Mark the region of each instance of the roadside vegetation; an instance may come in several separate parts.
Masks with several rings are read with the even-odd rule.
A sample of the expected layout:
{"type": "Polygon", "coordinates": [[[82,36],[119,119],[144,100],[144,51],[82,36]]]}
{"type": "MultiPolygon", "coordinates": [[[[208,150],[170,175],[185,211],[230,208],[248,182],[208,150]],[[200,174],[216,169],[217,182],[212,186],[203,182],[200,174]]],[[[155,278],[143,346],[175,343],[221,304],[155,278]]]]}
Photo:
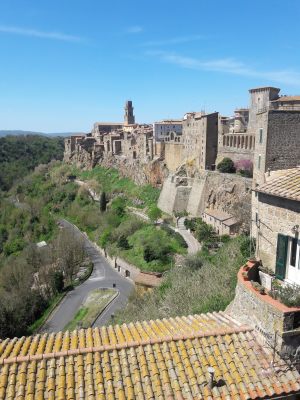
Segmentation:
{"type": "Polygon", "coordinates": [[[159,194],[159,190],[148,185],[138,186],[131,179],[120,177],[118,171],[99,166],[90,171],[82,171],[72,168],[72,175],[87,182],[88,186],[100,195],[99,209],[95,210],[95,204],[89,207],[89,211],[82,207],[82,204],[74,203],[67,214],[68,218],[82,229],[87,231],[89,237],[100,245],[111,256],[118,256],[144,271],[163,272],[169,270],[174,263],[174,254],[185,254],[187,245],[180,235],[165,227],[160,227],[154,223],[163,215],[156,205],[159,194]],[[145,221],[130,212],[131,208],[138,209],[149,216],[149,222],[145,221]]]}
{"type": "Polygon", "coordinates": [[[97,318],[105,308],[113,299],[117,294],[116,290],[110,289],[96,289],[91,291],[88,296],[84,303],[76,313],[74,317],[66,326],[64,330],[69,330],[69,331],[82,328],[87,328],[91,327],[97,318]]]}
{"type": "Polygon", "coordinates": [[[0,337],[18,336],[33,332],[44,321],[45,316],[65,291],[80,281],[79,270],[84,264],[87,271],[91,271],[83,251],[83,246],[79,239],[66,229],[61,229],[57,222],[64,218],[75,224],[93,240],[106,249],[110,255],[119,256],[141,268],[148,271],[167,271],[174,263],[175,253],[185,254],[187,245],[178,234],[165,228],[159,229],[154,222],[160,215],[160,210],[156,209],[157,190],[146,186],[145,191],[128,180],[119,182],[115,171],[101,170],[106,191],[100,203],[94,201],[86,187],[80,186],[68,178],[75,171],[69,166],[56,161],[46,165],[39,165],[33,172],[17,183],[8,191],[0,194],[0,337]],[[132,214],[127,208],[130,203],[150,209],[151,220],[146,222],[132,214]],[[47,246],[40,248],[36,245],[44,240],[47,246]]]}
{"type": "Polygon", "coordinates": [[[237,275],[237,271],[249,255],[248,251],[249,247],[249,238],[245,236],[241,236],[231,240],[225,244],[212,255],[205,249],[193,256],[187,256],[181,266],[174,266],[171,271],[167,272],[161,285],[146,294],[141,295],[136,292],[131,298],[125,310],[115,316],[114,320],[118,323],[128,323],[133,321],[150,319],[174,317],[183,315],[196,314],[224,310],[234,297],[237,275]]]}

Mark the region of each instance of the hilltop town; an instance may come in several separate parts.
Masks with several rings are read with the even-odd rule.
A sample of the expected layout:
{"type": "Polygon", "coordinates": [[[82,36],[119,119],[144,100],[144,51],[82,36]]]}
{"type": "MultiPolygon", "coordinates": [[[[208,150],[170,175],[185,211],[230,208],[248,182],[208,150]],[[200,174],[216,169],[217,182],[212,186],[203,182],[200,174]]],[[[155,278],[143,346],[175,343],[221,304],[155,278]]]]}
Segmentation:
{"type": "Polygon", "coordinates": [[[96,122],[88,135],[75,135],[65,139],[64,162],[56,161],[38,167],[22,181],[9,182],[12,187],[0,199],[4,212],[0,219],[1,258],[6,260],[0,276],[0,355],[0,399],[189,399],[297,399],[300,394],[300,239],[300,96],[280,96],[280,89],[272,87],[250,89],[250,108],[237,108],[231,118],[215,112],[187,112],[182,119],[157,121],[152,124],[136,123],[132,100],[125,101],[124,122],[96,122]]]}

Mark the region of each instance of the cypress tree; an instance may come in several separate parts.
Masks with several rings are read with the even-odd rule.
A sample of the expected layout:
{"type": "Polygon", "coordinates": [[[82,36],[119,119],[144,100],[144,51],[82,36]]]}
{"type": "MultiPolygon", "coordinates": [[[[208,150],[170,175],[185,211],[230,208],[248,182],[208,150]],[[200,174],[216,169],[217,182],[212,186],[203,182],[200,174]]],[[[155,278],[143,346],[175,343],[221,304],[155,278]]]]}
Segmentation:
{"type": "Polygon", "coordinates": [[[107,202],[106,198],[106,194],[103,190],[103,192],[101,192],[100,201],[100,210],[101,212],[105,212],[106,210],[106,206],[107,202]]]}

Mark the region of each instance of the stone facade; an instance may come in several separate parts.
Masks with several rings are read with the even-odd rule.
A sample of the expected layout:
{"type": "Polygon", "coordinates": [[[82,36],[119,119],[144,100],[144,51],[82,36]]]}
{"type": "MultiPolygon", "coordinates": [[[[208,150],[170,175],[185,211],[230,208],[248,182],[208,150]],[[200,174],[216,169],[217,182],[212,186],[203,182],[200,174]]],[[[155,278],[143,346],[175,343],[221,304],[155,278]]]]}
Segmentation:
{"type": "Polygon", "coordinates": [[[263,343],[269,346],[282,355],[294,361],[299,362],[300,354],[295,359],[295,355],[299,353],[300,343],[300,336],[298,332],[300,320],[300,308],[289,308],[265,295],[261,295],[253,289],[251,283],[242,278],[240,269],[238,276],[235,297],[232,303],[227,307],[226,312],[233,316],[243,323],[252,326],[257,332],[257,338],[263,343]]]}
{"type": "Polygon", "coordinates": [[[167,136],[172,132],[174,132],[178,135],[182,135],[182,120],[162,120],[164,121],[154,122],[153,125],[153,132],[155,141],[160,142],[160,141],[164,141],[167,136]]]}
{"type": "Polygon", "coordinates": [[[207,170],[214,169],[216,157],[217,157],[218,131],[218,122],[219,118],[218,113],[206,114],[203,112],[192,113],[188,113],[184,116],[183,123],[183,158],[185,162],[194,164],[195,168],[201,170],[207,170]]]}
{"type": "Polygon", "coordinates": [[[299,202],[262,193],[253,193],[252,220],[252,236],[256,239],[257,257],[262,260],[263,265],[269,268],[275,272],[276,256],[278,233],[289,236],[293,236],[292,228],[298,224],[300,227],[300,204],[299,202]]]}
{"type": "Polygon", "coordinates": [[[200,217],[207,207],[211,209],[220,210],[229,213],[239,221],[240,228],[247,231],[249,228],[249,224],[251,212],[251,190],[252,180],[235,174],[222,174],[216,171],[203,171],[198,173],[193,177],[189,177],[186,167],[182,167],[174,174],[170,174],[165,181],[159,198],[158,205],[164,212],[169,213],[186,211],[192,216],[200,217]]]}
{"type": "Polygon", "coordinates": [[[236,219],[230,214],[217,210],[206,208],[201,216],[203,221],[212,226],[215,232],[219,235],[233,235],[237,233],[239,225],[236,219]]]}

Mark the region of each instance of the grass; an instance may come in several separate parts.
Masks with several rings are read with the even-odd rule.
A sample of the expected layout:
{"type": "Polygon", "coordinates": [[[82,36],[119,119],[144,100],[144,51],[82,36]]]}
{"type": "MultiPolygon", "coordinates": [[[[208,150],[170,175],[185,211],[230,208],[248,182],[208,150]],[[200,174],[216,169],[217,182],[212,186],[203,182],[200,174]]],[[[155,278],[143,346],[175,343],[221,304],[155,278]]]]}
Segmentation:
{"type": "Polygon", "coordinates": [[[77,169],[74,169],[73,173],[83,180],[87,181],[92,179],[98,183],[100,191],[104,191],[109,194],[123,193],[127,199],[128,205],[134,205],[134,199],[138,199],[143,202],[143,205],[135,205],[137,207],[150,207],[157,204],[160,190],[151,186],[150,184],[140,186],[136,184],[130,179],[125,177],[121,177],[119,173],[116,169],[109,168],[105,168],[100,165],[89,171],[81,171],[77,169]]]}
{"type": "Polygon", "coordinates": [[[182,266],[174,266],[170,271],[166,272],[164,279],[160,287],[156,288],[150,292],[142,295],[136,293],[130,297],[126,309],[116,315],[115,319],[115,323],[127,323],[139,320],[163,318],[167,318],[184,315],[197,314],[210,312],[224,310],[234,297],[238,270],[247,257],[243,249],[247,243],[247,238],[243,237],[237,237],[224,244],[222,248],[218,249],[215,254],[210,254],[203,250],[193,257],[199,262],[193,263],[185,261],[182,266]]]}
{"type": "Polygon", "coordinates": [[[73,319],[65,326],[64,330],[75,330],[81,328],[86,328],[91,327],[96,318],[98,317],[107,305],[116,295],[118,291],[111,289],[96,289],[91,291],[81,307],[76,313],[73,319]]]}
{"type": "Polygon", "coordinates": [[[67,292],[63,292],[56,295],[51,301],[49,305],[45,310],[39,319],[36,320],[33,324],[28,327],[28,335],[31,335],[37,332],[43,325],[46,321],[49,316],[52,312],[62,300],[66,293],[67,292]]]}

